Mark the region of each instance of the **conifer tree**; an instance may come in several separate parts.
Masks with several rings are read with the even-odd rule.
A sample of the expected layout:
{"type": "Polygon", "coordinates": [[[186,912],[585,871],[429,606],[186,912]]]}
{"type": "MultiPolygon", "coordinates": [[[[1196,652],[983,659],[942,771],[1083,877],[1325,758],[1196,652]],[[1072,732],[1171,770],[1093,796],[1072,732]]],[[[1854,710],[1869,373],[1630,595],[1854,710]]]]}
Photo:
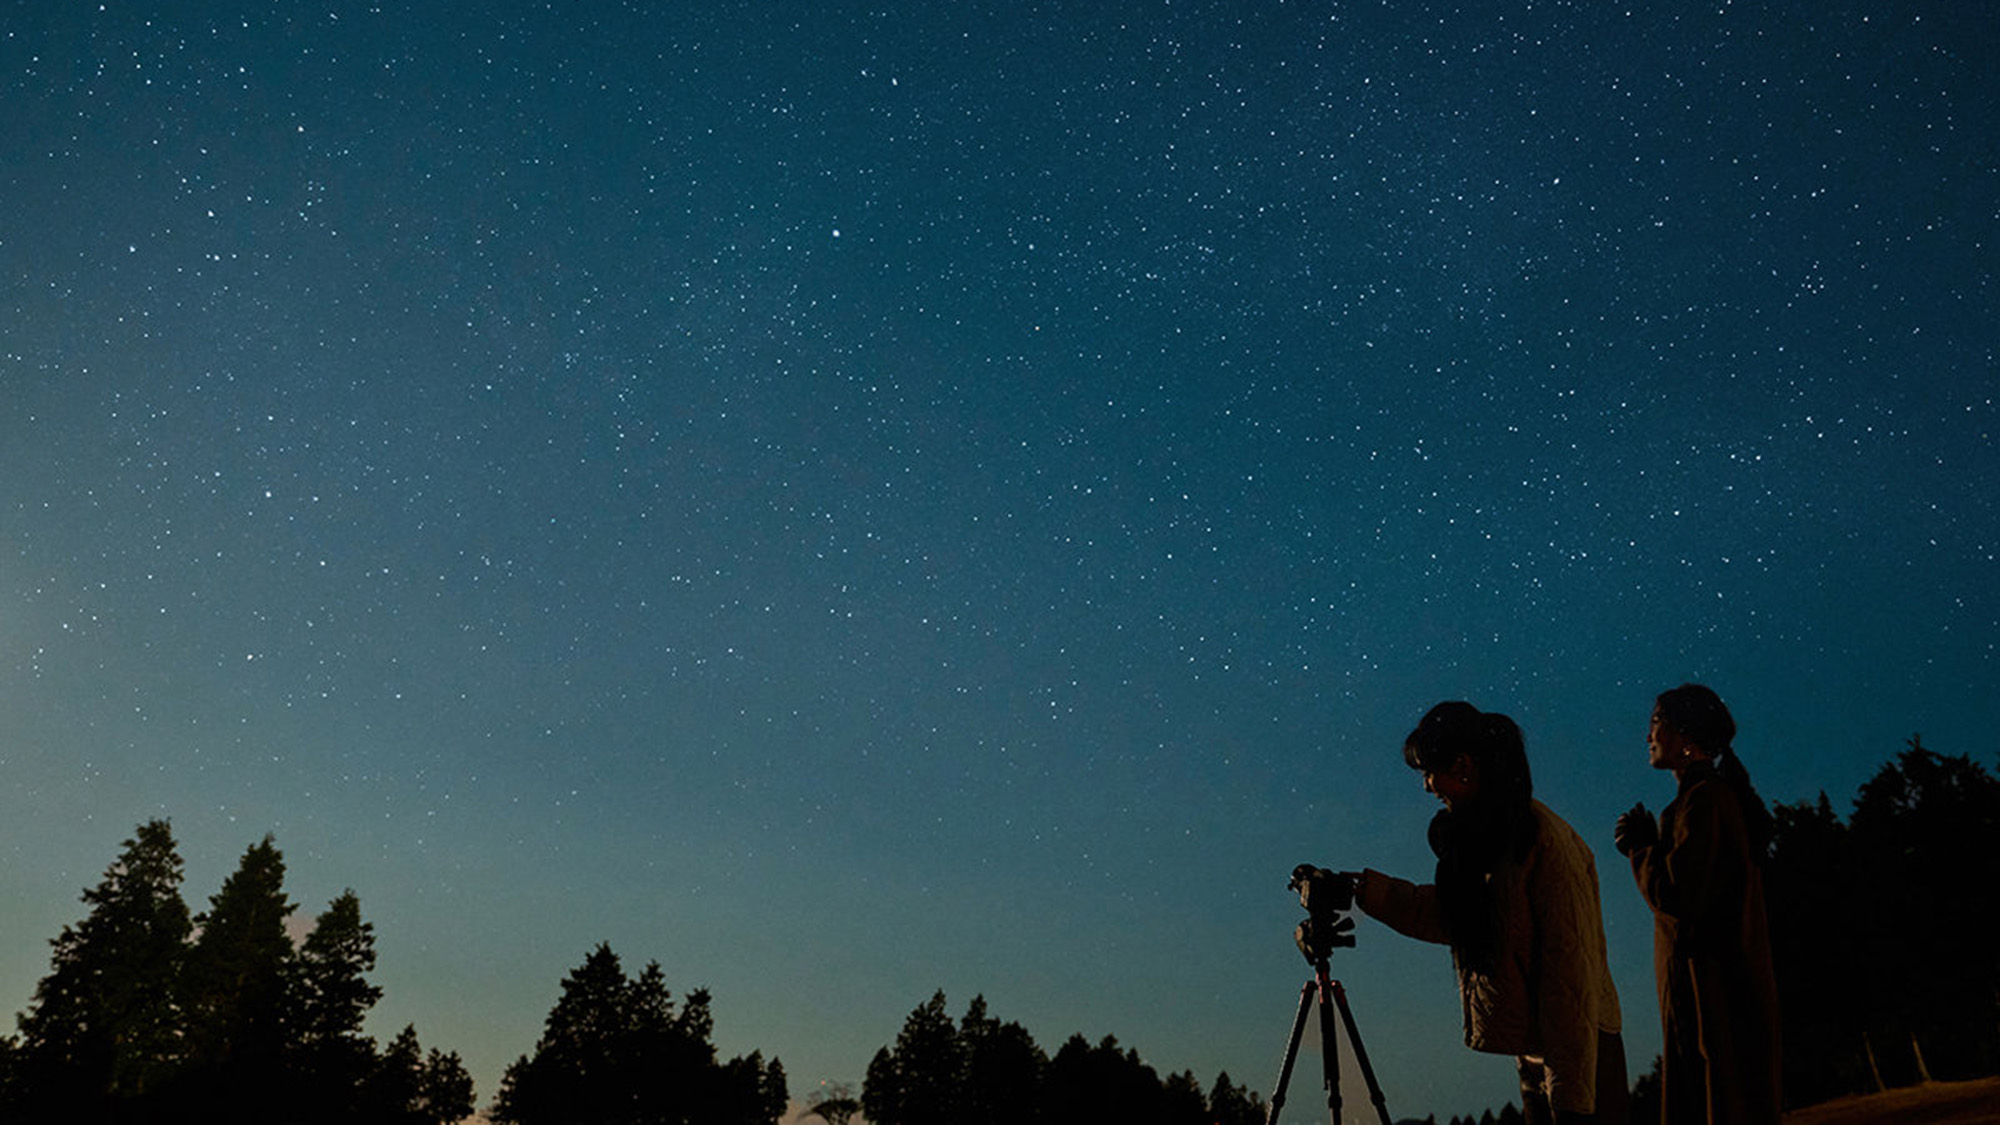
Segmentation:
{"type": "Polygon", "coordinates": [[[875,1125],[948,1125],[957,1119],[965,1061],[958,1031],[947,1013],[945,995],[940,989],[931,999],[909,1014],[893,1048],[884,1048],[869,1065],[862,1097],[864,1116],[875,1125]]]}
{"type": "Polygon", "coordinates": [[[1220,1072],[1211,1087],[1208,1097],[1209,1119],[1219,1125],[1260,1125],[1265,1117],[1263,1106],[1257,1096],[1246,1088],[1237,1086],[1226,1072],[1220,1072]]]}
{"type": "Polygon", "coordinates": [[[180,1062],[183,1050],[181,1002],[176,985],[192,921],[180,891],[184,867],[167,821],[156,819],[141,825],[96,887],[82,892],[90,914],[53,940],[52,971],[36,987],[31,1009],[19,1019],[21,1036],[11,1067],[11,1120],[30,1121],[58,1111],[64,1120],[94,1113],[113,1120],[155,1098],[180,1062]]]}
{"type": "Polygon", "coordinates": [[[1049,1060],[1022,1025],[1012,1022],[1004,1023],[988,1015],[984,995],[976,995],[961,1018],[958,1031],[959,1053],[964,1067],[961,1119],[969,1125],[1032,1125],[1043,1118],[1041,1093],[1049,1060]]]}
{"type": "Polygon", "coordinates": [[[190,1045],[194,1056],[188,1096],[225,1122],[264,1120],[289,1098],[284,1069],[290,1047],[288,1009],[295,962],[285,923],[296,907],[283,895],[284,861],[269,835],[245,851],[237,869],[210,900],[210,909],[197,920],[199,932],[187,964],[190,1045]]]}
{"type": "Polygon", "coordinates": [[[368,1012],[383,992],[365,978],[376,964],[372,925],[362,920],[358,898],[350,888],[328,905],[297,952],[293,970],[286,978],[291,992],[286,1005],[291,1068],[297,1076],[300,1094],[315,1118],[343,1121],[362,1100],[363,1090],[378,1063],[374,1041],[361,1031],[368,1012]]]}
{"type": "Polygon", "coordinates": [[[423,1050],[413,1025],[407,1025],[382,1053],[376,1067],[363,1088],[363,1113],[356,1118],[384,1125],[447,1125],[470,1116],[476,1106],[473,1082],[456,1053],[441,1053],[437,1049],[423,1050]]]}
{"type": "Polygon", "coordinates": [[[1170,1075],[1162,1081],[1161,1122],[1165,1125],[1210,1125],[1204,1097],[1198,1081],[1190,1070],[1170,1075]]]}

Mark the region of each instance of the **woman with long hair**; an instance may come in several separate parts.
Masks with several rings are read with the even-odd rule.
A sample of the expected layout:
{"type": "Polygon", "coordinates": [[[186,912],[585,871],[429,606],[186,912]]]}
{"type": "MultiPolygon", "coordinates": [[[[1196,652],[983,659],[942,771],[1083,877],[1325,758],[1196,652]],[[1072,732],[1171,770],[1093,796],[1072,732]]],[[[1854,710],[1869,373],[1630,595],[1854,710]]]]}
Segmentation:
{"type": "Polygon", "coordinates": [[[1525,1115],[1531,1123],[1623,1125],[1627,1117],[1626,1071],[1616,990],[1608,969],[1594,856],[1573,828],[1535,798],[1522,733],[1508,716],[1482,712],[1465,702],[1445,702],[1431,709],[1405,741],[1404,758],[1445,806],[1430,825],[1430,843],[1438,858],[1434,883],[1421,886],[1368,869],[1356,877],[1356,900],[1363,911],[1406,936],[1450,945],[1463,1008],[1465,1041],[1471,1049],[1516,1056],[1525,1115]]]}
{"type": "Polygon", "coordinates": [[[1779,1016],[1762,886],[1762,869],[1774,823],[1734,749],[1735,722],[1717,693],[1703,685],[1685,684],[1657,696],[1648,729],[1649,765],[1675,774],[1679,788],[1657,823],[1641,803],[1618,818],[1614,836],[1617,848],[1629,858],[1639,889],[1655,916],[1655,968],[1663,1030],[1662,1077],[1663,1120],[1670,1123],[1777,1123],[1781,1114],[1779,1016]]]}

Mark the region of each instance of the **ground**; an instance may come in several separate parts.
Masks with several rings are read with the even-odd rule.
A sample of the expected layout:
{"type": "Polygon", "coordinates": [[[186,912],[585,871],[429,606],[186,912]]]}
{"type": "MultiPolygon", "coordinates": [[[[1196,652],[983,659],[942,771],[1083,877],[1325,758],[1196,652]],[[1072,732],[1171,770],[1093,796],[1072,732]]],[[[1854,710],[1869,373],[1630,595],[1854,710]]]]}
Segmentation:
{"type": "Polygon", "coordinates": [[[1960,1082],[1938,1082],[1892,1090],[1877,1094],[1844,1098],[1787,1113],[1784,1125],[1874,1125],[1893,1122],[1897,1125],[1970,1125],[2000,1122],[2000,1077],[1960,1082]]]}

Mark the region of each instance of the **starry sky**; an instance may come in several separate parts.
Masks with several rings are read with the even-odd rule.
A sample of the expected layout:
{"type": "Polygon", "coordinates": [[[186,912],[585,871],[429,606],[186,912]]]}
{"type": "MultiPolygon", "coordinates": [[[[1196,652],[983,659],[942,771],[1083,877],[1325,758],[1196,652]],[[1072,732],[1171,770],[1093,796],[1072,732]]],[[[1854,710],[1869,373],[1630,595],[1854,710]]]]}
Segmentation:
{"type": "MultiPolygon", "coordinates": [[[[1112,1034],[1156,1067],[1270,1089],[1303,977],[1286,877],[1296,861],[1427,875],[1430,799],[1400,759],[1401,738],[1432,702],[1463,697],[1523,724],[1542,797],[1594,844],[1634,1073],[1658,1050],[1648,915],[1608,839],[1617,811],[1672,795],[1642,744],[1652,696],[1689,678],[1715,685],[1738,715],[1741,753],[1768,798],[1847,800],[1909,738],[1993,765],[2000,706],[1999,27],[1979,3],[1627,6],[1592,2],[672,3],[173,5],[19,1],[0,28],[0,788],[0,996],[25,1008],[56,934],[141,820],[171,817],[199,910],[248,845],[273,833],[304,917],[350,886],[378,933],[378,1036],[405,1025],[465,1058],[487,1103],[508,1060],[531,1049],[563,976],[599,942],[714,996],[719,1049],[781,1058],[796,1095],[861,1076],[910,1011],[942,988],[955,1015],[978,993],[1046,1046],[1112,1034]]],[[[1494,1108],[1515,1095],[1509,1062],[1464,1050],[1447,955],[1367,923],[1337,962],[1395,1116],[1494,1108]]],[[[1310,1055],[1293,1089],[1293,1115],[1321,1114],[1310,1055]]]]}

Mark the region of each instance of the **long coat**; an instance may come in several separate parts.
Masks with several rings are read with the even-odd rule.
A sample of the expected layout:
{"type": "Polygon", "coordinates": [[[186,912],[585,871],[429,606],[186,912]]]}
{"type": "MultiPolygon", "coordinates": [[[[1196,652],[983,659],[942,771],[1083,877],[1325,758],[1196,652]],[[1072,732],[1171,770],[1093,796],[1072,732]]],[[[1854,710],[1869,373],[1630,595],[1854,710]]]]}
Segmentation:
{"type": "Polygon", "coordinates": [[[1689,1123],[1771,1125],[1781,1116],[1779,1019],[1760,867],[1752,853],[1742,805],[1735,789],[1705,763],[1683,770],[1678,794],[1662,813],[1658,842],[1632,850],[1630,860],[1638,886],[1655,915],[1655,967],[1663,1029],[1663,1120],[1670,1125],[1689,1123]]]}

